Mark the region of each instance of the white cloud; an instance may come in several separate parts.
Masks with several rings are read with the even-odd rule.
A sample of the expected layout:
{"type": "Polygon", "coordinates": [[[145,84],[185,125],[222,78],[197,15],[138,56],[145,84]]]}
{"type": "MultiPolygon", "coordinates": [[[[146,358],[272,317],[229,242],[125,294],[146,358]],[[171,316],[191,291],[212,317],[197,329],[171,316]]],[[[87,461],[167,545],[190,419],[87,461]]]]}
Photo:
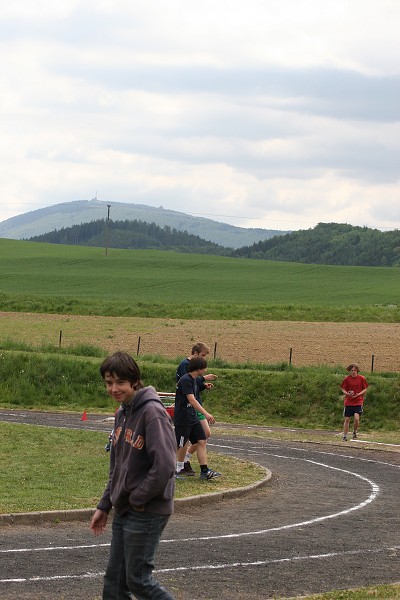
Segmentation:
{"type": "Polygon", "coordinates": [[[0,0],[0,50],[4,58],[0,75],[0,114],[2,133],[0,148],[0,220],[49,204],[93,197],[97,192],[99,199],[142,203],[209,216],[238,225],[284,229],[297,229],[332,221],[391,228],[400,227],[398,208],[400,95],[400,38],[397,31],[400,13],[398,0],[355,0],[349,1],[292,0],[218,0],[133,3],[125,0],[37,2],[0,0]]]}

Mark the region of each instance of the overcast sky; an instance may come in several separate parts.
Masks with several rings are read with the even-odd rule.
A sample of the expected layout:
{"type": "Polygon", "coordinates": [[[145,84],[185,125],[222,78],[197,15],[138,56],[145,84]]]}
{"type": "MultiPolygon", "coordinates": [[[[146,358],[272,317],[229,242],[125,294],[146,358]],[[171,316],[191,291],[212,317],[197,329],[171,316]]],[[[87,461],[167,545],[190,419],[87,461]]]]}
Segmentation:
{"type": "Polygon", "coordinates": [[[82,199],[140,203],[200,215],[239,226],[289,230],[311,228],[319,222],[336,222],[388,229],[400,228],[400,0],[145,0],[0,0],[0,103],[1,109],[0,220],[50,205],[82,199]]]}

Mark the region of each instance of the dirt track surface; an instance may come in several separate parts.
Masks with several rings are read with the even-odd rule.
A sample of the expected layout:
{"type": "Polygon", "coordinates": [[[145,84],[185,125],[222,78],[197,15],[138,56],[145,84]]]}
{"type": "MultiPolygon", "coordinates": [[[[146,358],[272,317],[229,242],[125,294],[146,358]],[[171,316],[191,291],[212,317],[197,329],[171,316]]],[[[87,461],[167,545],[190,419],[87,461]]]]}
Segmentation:
{"type": "MultiPolygon", "coordinates": [[[[335,445],[290,443],[229,435],[211,437],[212,450],[257,462],[271,469],[273,476],[268,486],[243,498],[223,501],[211,506],[182,509],[171,518],[160,545],[156,562],[157,576],[178,600],[230,600],[279,598],[375,584],[400,581],[400,548],[398,500],[400,492],[400,454],[364,450],[349,444],[335,445]]],[[[102,579],[108,556],[110,536],[109,531],[100,538],[92,538],[86,523],[65,523],[42,526],[6,526],[1,529],[0,595],[3,599],[48,600],[93,600],[101,597],[102,579]]],[[[58,426],[68,426],[69,415],[58,419],[58,426]]]]}
{"type": "Polygon", "coordinates": [[[216,356],[227,361],[243,362],[247,361],[271,364],[289,361],[292,349],[292,364],[296,366],[321,365],[346,365],[354,361],[359,363],[361,370],[370,371],[374,355],[374,371],[400,371],[400,324],[284,322],[272,321],[231,321],[193,320],[82,316],[50,315],[30,313],[0,313],[0,339],[10,339],[36,345],[47,344],[59,345],[61,335],[61,345],[89,344],[104,348],[108,352],[123,350],[136,354],[159,354],[172,358],[187,356],[194,342],[203,341],[210,346],[212,355],[216,348],[216,356]]]}

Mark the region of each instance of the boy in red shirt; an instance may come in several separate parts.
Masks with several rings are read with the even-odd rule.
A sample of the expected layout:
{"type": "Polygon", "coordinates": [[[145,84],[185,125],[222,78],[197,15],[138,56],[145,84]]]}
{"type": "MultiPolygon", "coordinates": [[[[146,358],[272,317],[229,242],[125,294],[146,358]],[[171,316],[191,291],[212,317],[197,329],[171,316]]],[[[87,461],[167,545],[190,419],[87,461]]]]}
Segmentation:
{"type": "Polygon", "coordinates": [[[341,389],[344,394],[344,424],[342,441],[347,441],[347,436],[351,417],[354,417],[353,439],[357,439],[357,433],[361,415],[363,411],[363,405],[368,384],[365,378],[359,374],[359,369],[358,365],[353,363],[348,366],[346,370],[350,373],[343,381],[341,385],[341,389]]]}

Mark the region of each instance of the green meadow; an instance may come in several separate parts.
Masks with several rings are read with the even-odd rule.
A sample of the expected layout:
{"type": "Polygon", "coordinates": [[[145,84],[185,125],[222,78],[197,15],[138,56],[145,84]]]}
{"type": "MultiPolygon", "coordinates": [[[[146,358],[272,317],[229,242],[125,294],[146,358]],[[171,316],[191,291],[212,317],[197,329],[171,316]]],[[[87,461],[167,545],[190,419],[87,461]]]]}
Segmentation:
{"type": "Polygon", "coordinates": [[[278,262],[165,252],[109,249],[107,255],[104,249],[39,243],[0,239],[0,310],[72,314],[96,314],[116,316],[137,316],[150,317],[279,320],[398,322],[400,318],[400,278],[398,268],[364,267],[345,267],[278,262]]]}
{"type": "MultiPolygon", "coordinates": [[[[189,318],[333,321],[396,322],[400,320],[400,278],[398,268],[340,267],[251,260],[156,251],[134,251],[110,249],[107,256],[103,249],[8,240],[0,240],[0,310],[65,314],[189,318]]],[[[210,394],[207,402],[219,421],[336,429],[341,427],[341,398],[338,390],[344,366],[295,369],[286,363],[274,365],[231,365],[210,361],[210,367],[219,374],[218,395],[210,394]]],[[[34,346],[1,339],[0,356],[3,374],[0,380],[1,406],[6,407],[24,406],[34,409],[50,407],[56,410],[108,410],[108,400],[98,379],[97,368],[104,351],[100,348],[78,346],[69,350],[75,358],[63,356],[64,348],[34,346]]],[[[364,430],[390,431],[399,427],[399,374],[373,374],[368,397],[369,409],[363,421],[364,430]]],[[[141,361],[144,379],[160,390],[173,389],[176,362],[182,358],[143,357],[141,361]]]]}

